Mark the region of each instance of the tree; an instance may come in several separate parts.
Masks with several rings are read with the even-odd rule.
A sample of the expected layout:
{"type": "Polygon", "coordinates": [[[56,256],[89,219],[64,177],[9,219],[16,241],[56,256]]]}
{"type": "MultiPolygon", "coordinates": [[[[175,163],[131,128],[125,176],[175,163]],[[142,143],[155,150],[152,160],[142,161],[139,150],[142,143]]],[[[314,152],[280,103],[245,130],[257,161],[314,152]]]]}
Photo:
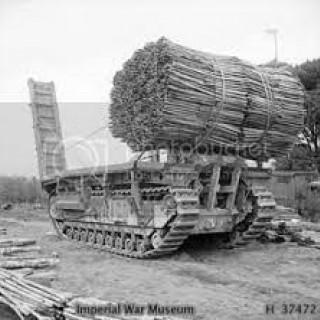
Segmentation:
{"type": "Polygon", "coordinates": [[[308,156],[312,157],[314,161],[314,164],[318,172],[320,172],[320,58],[312,61],[308,61],[296,67],[295,71],[302,83],[305,88],[306,92],[306,103],[305,103],[307,115],[304,129],[302,133],[303,137],[302,141],[307,147],[307,152],[308,156]]]}
{"type": "Polygon", "coordinates": [[[19,203],[23,202],[34,203],[38,201],[44,201],[44,195],[41,190],[40,182],[34,178],[30,179],[23,177],[0,177],[0,203],[10,202],[15,203],[19,203]]]}
{"type": "Polygon", "coordinates": [[[275,166],[277,170],[281,170],[304,171],[314,171],[315,169],[314,160],[312,155],[310,155],[307,145],[303,143],[299,143],[295,145],[294,145],[290,153],[287,154],[287,155],[280,158],[276,160],[276,166],[275,166]]]}
{"type": "Polygon", "coordinates": [[[278,159],[276,167],[283,170],[316,170],[320,173],[320,59],[309,61],[290,69],[299,78],[305,89],[305,104],[306,114],[305,125],[300,137],[299,143],[293,147],[292,151],[286,156],[278,159]]]}

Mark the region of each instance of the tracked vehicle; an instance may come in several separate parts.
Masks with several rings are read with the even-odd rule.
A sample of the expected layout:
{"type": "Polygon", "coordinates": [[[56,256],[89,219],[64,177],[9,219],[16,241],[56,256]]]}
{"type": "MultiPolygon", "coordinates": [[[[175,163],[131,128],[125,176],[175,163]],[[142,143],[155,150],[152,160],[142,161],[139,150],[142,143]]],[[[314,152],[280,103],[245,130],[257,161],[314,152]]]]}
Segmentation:
{"type": "Polygon", "coordinates": [[[242,234],[242,238],[247,240],[256,238],[273,216],[272,212],[259,214],[255,197],[245,182],[245,162],[239,157],[224,156],[212,153],[201,157],[190,157],[186,160],[180,158],[176,150],[167,150],[167,160],[161,163],[157,154],[151,152],[147,161],[143,156],[132,162],[95,168],[85,168],[78,170],[67,170],[57,102],[53,83],[44,83],[29,80],[29,85],[39,169],[42,186],[49,196],[48,213],[58,234],[64,238],[84,243],[99,249],[134,258],[150,258],[174,253],[191,236],[203,236],[220,235],[232,239],[238,234],[242,234]]]}

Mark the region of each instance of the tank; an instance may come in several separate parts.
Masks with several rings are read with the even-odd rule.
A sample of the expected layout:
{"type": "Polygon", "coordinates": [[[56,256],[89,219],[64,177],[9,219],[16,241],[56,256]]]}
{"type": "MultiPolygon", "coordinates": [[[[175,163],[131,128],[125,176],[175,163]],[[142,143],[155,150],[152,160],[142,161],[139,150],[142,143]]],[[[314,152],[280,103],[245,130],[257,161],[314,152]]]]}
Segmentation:
{"type": "Polygon", "coordinates": [[[213,236],[233,242],[237,235],[242,235],[242,239],[252,240],[258,237],[272,218],[273,212],[260,216],[255,195],[247,185],[245,174],[245,162],[241,157],[218,155],[213,153],[201,158],[191,157],[187,161],[180,159],[174,150],[167,150],[167,161],[161,162],[156,154],[150,152],[151,156],[125,163],[95,168],[87,168],[71,170],[67,167],[54,84],[34,81],[30,78],[29,83],[36,146],[38,157],[39,173],[42,185],[48,196],[48,213],[55,229],[61,238],[77,241],[98,249],[133,258],[153,258],[174,253],[190,238],[208,239],[213,236]]]}

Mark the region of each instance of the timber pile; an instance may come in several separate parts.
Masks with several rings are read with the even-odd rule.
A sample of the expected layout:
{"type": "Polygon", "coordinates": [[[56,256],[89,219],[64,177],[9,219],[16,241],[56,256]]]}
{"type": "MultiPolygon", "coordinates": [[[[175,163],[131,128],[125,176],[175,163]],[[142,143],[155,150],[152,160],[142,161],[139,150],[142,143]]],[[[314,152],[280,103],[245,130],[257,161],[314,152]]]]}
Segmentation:
{"type": "Polygon", "coordinates": [[[9,256],[13,254],[19,253],[34,252],[39,252],[41,251],[41,247],[37,246],[24,247],[14,246],[10,246],[12,247],[0,248],[0,254],[5,256],[9,256]]]}
{"type": "MultiPolygon", "coordinates": [[[[83,305],[88,307],[93,306],[91,307],[106,305],[106,302],[90,298],[76,298],[75,295],[62,293],[56,290],[43,286],[22,278],[8,271],[0,269],[0,303],[4,303],[13,309],[17,315],[22,320],[32,319],[33,320],[88,320],[94,318],[82,316],[77,313],[77,305],[83,305]]],[[[123,319],[140,320],[144,319],[155,320],[180,320],[177,318],[166,317],[124,316],[119,315],[115,316],[101,316],[94,319],[109,320],[116,320],[123,319]]]]}
{"type": "Polygon", "coordinates": [[[41,254],[41,247],[36,245],[36,240],[32,239],[2,239],[0,242],[0,268],[15,270],[20,269],[39,269],[56,266],[58,264],[59,260],[53,257],[46,257],[41,254]]]}
{"type": "Polygon", "coordinates": [[[47,319],[65,319],[60,316],[70,296],[62,294],[56,291],[37,284],[33,282],[21,278],[5,270],[0,270],[0,302],[10,306],[21,320],[30,319],[42,320],[47,319]]]}
{"type": "Polygon", "coordinates": [[[6,248],[14,246],[18,247],[23,246],[34,245],[36,244],[36,240],[32,239],[2,239],[4,240],[0,240],[0,248],[6,248]]]}
{"type": "Polygon", "coordinates": [[[314,231],[310,231],[305,229],[301,226],[298,228],[293,228],[292,226],[285,223],[282,223],[278,225],[270,225],[268,230],[267,230],[260,236],[258,240],[263,243],[269,242],[280,243],[287,241],[288,242],[294,242],[301,246],[309,247],[311,248],[320,249],[320,236],[318,232],[314,231]]]}
{"type": "Polygon", "coordinates": [[[27,258],[23,257],[14,260],[10,259],[0,262],[0,268],[11,269],[31,268],[36,269],[51,267],[53,267],[57,265],[59,261],[58,259],[50,258],[33,257],[29,257],[27,258]]]}
{"type": "Polygon", "coordinates": [[[110,128],[113,135],[129,145],[135,152],[151,148],[169,148],[173,142],[177,145],[187,143],[195,149],[200,145],[213,146],[213,150],[217,148],[238,151],[246,158],[254,159],[262,157],[279,156],[285,154],[291,147],[303,125],[304,117],[303,103],[304,97],[302,86],[289,72],[279,69],[258,67],[234,57],[219,56],[190,49],[161,38],[157,42],[147,44],[144,48],[137,51],[124,65],[123,69],[117,72],[114,78],[114,86],[111,94],[110,117],[110,128]]]}

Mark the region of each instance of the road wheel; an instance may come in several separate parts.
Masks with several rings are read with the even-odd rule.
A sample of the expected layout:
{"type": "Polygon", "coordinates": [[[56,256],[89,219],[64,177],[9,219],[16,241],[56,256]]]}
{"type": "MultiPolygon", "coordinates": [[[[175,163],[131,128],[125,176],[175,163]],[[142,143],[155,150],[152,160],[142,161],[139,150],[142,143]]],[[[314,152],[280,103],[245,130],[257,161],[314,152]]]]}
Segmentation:
{"type": "Polygon", "coordinates": [[[86,230],[82,230],[81,233],[81,241],[85,243],[87,242],[87,234],[86,230]]]}
{"type": "Polygon", "coordinates": [[[130,253],[134,251],[134,240],[130,239],[132,238],[127,238],[125,242],[125,248],[126,252],[130,253]]]}
{"type": "Polygon", "coordinates": [[[77,229],[75,229],[73,233],[73,239],[77,241],[80,241],[81,237],[81,234],[79,230],[77,229]]]}
{"type": "Polygon", "coordinates": [[[96,241],[95,237],[95,233],[93,231],[89,231],[88,240],[89,243],[91,244],[95,244],[95,239],[96,241]]]}
{"type": "Polygon", "coordinates": [[[71,228],[67,228],[66,233],[66,237],[67,235],[68,239],[72,240],[73,238],[73,233],[71,228]]]}
{"type": "Polygon", "coordinates": [[[145,243],[143,239],[139,239],[138,241],[137,239],[137,250],[140,254],[144,254],[142,253],[146,252],[146,247],[145,243]]]}
{"type": "Polygon", "coordinates": [[[112,236],[111,235],[107,235],[105,240],[105,244],[108,249],[112,249],[114,244],[114,240],[112,236]]]}
{"type": "Polygon", "coordinates": [[[115,248],[119,251],[121,251],[123,247],[123,242],[121,236],[118,236],[115,241],[115,248]]]}
{"type": "Polygon", "coordinates": [[[101,232],[99,232],[96,237],[96,242],[100,248],[104,245],[104,238],[101,232]]]}

